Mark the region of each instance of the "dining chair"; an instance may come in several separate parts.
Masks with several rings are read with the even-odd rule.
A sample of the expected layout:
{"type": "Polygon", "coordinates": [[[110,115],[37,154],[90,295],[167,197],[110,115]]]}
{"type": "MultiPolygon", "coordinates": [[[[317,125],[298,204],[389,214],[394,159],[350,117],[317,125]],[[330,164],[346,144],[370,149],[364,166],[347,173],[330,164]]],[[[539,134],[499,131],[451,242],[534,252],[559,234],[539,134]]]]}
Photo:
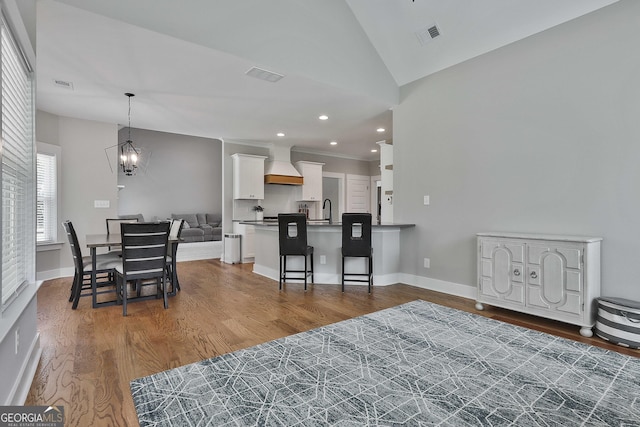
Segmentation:
{"type": "Polygon", "coordinates": [[[164,309],[168,308],[167,272],[166,265],[170,225],[168,221],[157,223],[121,223],[122,249],[122,261],[116,268],[116,285],[118,301],[123,304],[123,316],[127,316],[128,290],[126,284],[131,281],[136,284],[137,296],[134,300],[142,300],[154,298],[158,298],[162,291],[164,302],[164,309]],[[155,285],[157,293],[142,297],[142,288],[147,285],[155,285]]]}
{"type": "Polygon", "coordinates": [[[279,236],[279,253],[280,257],[279,272],[279,289],[282,290],[282,283],[288,280],[304,280],[304,290],[307,291],[307,280],[310,275],[311,283],[314,284],[314,268],[313,257],[314,247],[307,244],[307,228],[306,215],[301,213],[278,214],[279,236]],[[291,270],[287,269],[287,257],[292,256],[304,256],[304,270],[291,270]],[[302,272],[302,277],[292,277],[286,274],[293,273],[297,276],[302,272]],[[309,267],[308,258],[311,262],[309,267]]]}
{"type": "Polygon", "coordinates": [[[172,219],[170,223],[169,239],[173,242],[169,244],[166,263],[168,275],[170,279],[172,287],[170,294],[174,295],[180,290],[180,286],[175,265],[175,258],[177,253],[178,245],[181,235],[184,223],[184,219],[172,219]]]}
{"type": "MultiPolygon", "coordinates": [[[[77,235],[73,226],[72,222],[67,220],[62,223],[64,229],[67,235],[74,263],[75,271],[70,293],[69,302],[73,302],[72,309],[76,310],[80,296],[92,296],[91,276],[92,270],[92,262],[91,257],[83,257],[81,249],[78,242],[77,235]]],[[[96,255],[96,279],[98,288],[115,285],[115,279],[114,270],[119,262],[119,257],[111,253],[96,255]]],[[[103,290],[96,292],[101,294],[114,292],[114,290],[103,290]]]]}
{"type": "MultiPolygon", "coordinates": [[[[138,218],[108,218],[104,221],[106,221],[106,225],[107,235],[114,234],[120,234],[121,231],[120,226],[121,223],[132,223],[139,222],[138,218]]],[[[119,249],[114,250],[113,251],[111,247],[107,247],[109,251],[119,255],[121,255],[121,250],[119,249]]]]}
{"type": "Polygon", "coordinates": [[[370,213],[343,213],[342,218],[342,271],[341,280],[343,293],[345,288],[345,281],[356,282],[368,282],[368,292],[371,293],[371,288],[373,284],[373,252],[371,239],[372,217],[370,213]],[[349,257],[368,258],[368,269],[366,273],[349,273],[345,272],[345,258],[349,257]],[[366,279],[346,278],[346,276],[353,277],[366,277],[366,279]]]}

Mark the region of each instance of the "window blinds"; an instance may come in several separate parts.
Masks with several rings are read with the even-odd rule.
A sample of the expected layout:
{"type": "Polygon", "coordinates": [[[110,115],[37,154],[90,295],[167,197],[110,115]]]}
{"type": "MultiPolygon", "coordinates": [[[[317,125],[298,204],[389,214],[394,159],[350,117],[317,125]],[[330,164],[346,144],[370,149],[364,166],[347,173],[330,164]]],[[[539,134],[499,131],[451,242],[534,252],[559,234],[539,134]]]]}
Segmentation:
{"type": "Polygon", "coordinates": [[[27,283],[29,268],[33,268],[34,259],[33,250],[34,245],[33,230],[33,178],[34,152],[33,129],[32,83],[29,71],[3,17],[1,24],[0,35],[1,88],[1,132],[2,140],[1,155],[2,207],[0,215],[2,226],[2,289],[1,294],[3,306],[15,295],[21,286],[27,283]]]}
{"type": "Polygon", "coordinates": [[[36,240],[38,243],[55,242],[57,238],[57,170],[57,160],[55,155],[41,153],[37,153],[37,193],[36,216],[36,240]]]}

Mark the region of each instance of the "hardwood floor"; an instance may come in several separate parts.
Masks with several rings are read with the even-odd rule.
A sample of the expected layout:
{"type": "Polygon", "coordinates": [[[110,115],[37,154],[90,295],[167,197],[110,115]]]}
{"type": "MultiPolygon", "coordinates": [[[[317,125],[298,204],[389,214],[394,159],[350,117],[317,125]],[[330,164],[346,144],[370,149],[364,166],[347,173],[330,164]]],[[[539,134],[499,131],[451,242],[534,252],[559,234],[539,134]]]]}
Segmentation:
{"type": "Polygon", "coordinates": [[[25,405],[63,405],[68,426],[132,426],[138,423],[128,384],[133,379],[251,346],[264,342],[418,299],[422,299],[450,307],[475,313],[638,357],[640,352],[610,344],[598,338],[580,337],[578,327],[492,307],[477,313],[471,300],[400,284],[384,287],[374,287],[372,294],[368,296],[366,286],[347,286],[346,293],[340,293],[340,285],[314,285],[305,294],[301,284],[289,284],[279,293],[277,282],[251,273],[253,264],[227,265],[215,260],[178,263],[178,270],[182,291],[169,301],[169,309],[164,311],[162,299],[129,304],[127,317],[122,317],[122,307],[116,306],[92,309],[90,298],[81,298],[77,311],[67,302],[71,278],[57,279],[44,283],[38,293],[38,319],[41,336],[42,357],[25,405]]]}

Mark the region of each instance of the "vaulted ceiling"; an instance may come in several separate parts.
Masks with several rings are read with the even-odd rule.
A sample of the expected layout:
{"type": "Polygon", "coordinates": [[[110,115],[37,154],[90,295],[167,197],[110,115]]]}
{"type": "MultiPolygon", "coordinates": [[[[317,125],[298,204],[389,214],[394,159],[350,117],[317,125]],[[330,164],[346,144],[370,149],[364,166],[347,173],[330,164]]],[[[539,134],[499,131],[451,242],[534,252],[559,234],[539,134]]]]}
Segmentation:
{"type": "Polygon", "coordinates": [[[206,137],[257,143],[283,142],[305,150],[371,160],[378,156],[370,152],[377,141],[392,138],[392,108],[398,103],[400,86],[613,3],[617,0],[243,0],[37,0],[37,108],[58,115],[127,125],[128,100],[123,93],[133,92],[131,120],[133,127],[206,137]],[[244,74],[254,66],[284,76],[275,83],[244,74]],[[330,117],[326,121],[317,119],[322,113],[330,117]]]}

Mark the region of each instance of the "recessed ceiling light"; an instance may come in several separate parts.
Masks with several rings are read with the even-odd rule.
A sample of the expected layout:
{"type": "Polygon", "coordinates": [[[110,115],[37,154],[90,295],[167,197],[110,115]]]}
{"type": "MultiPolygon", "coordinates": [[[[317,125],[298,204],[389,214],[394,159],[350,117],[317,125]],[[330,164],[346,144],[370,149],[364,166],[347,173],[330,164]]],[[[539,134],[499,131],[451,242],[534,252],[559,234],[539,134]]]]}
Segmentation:
{"type": "Polygon", "coordinates": [[[375,149],[371,149],[372,154],[373,153],[375,153],[379,150],[375,149]]]}
{"type": "Polygon", "coordinates": [[[280,132],[276,134],[278,135],[276,136],[280,137],[284,137],[285,135],[284,133],[280,132]]]}
{"type": "Polygon", "coordinates": [[[321,120],[328,120],[329,117],[327,115],[323,114],[324,115],[320,115],[318,118],[321,120]]]}
{"type": "Polygon", "coordinates": [[[339,144],[335,141],[332,141],[331,140],[330,145],[336,145],[339,144]]]}
{"type": "Polygon", "coordinates": [[[385,132],[385,128],[381,128],[383,127],[379,128],[378,127],[377,132],[381,133],[385,132]]]}

